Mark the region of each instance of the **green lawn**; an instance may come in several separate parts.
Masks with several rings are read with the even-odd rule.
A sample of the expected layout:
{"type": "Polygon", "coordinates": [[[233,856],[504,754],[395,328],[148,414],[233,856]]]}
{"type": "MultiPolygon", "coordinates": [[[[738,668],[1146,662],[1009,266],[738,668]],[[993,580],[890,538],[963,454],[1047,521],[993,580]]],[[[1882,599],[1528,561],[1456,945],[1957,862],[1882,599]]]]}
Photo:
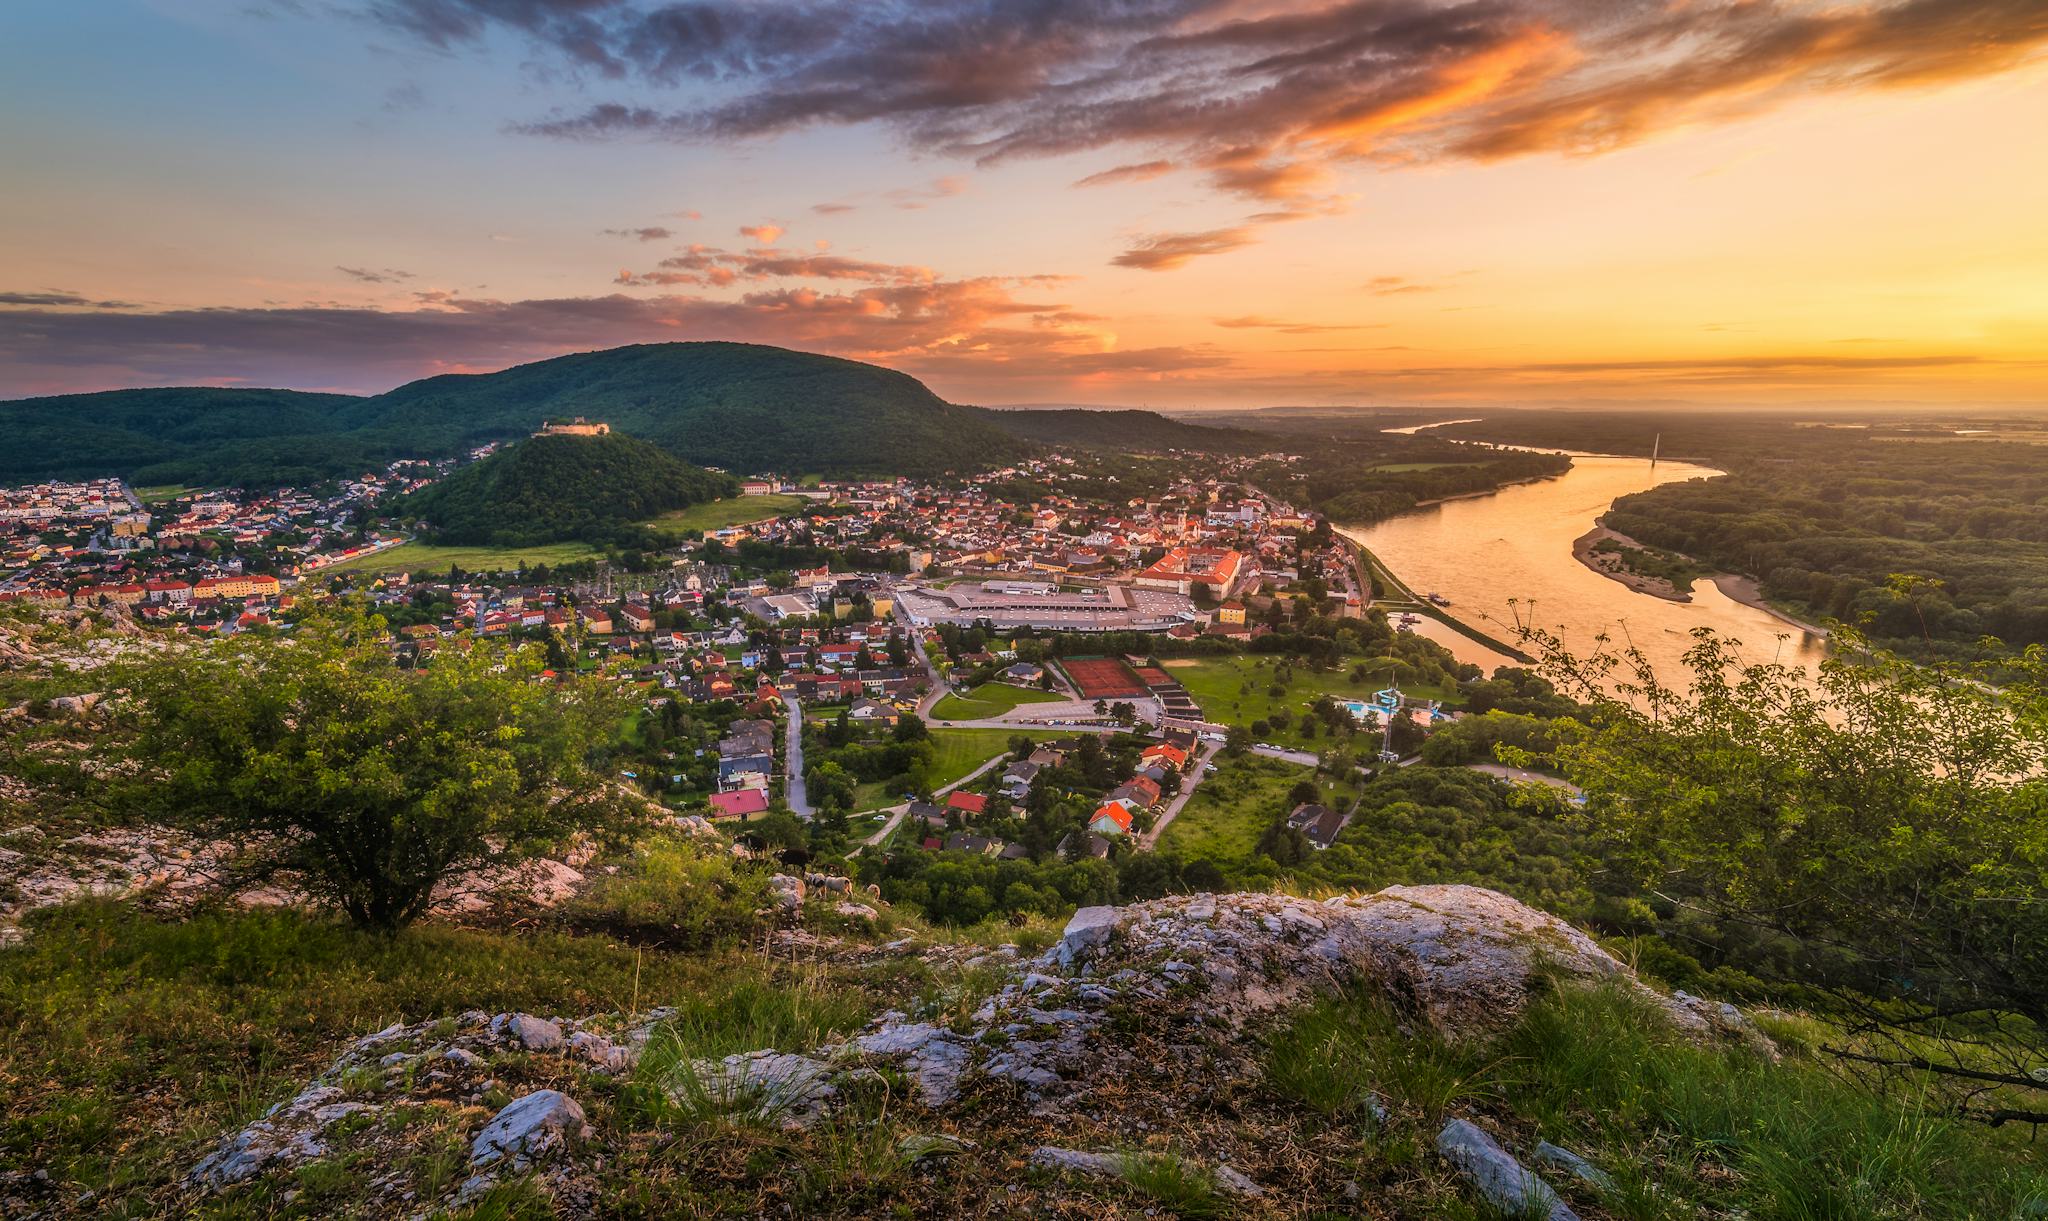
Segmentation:
{"type": "MultiPolygon", "coordinates": [[[[1294,718],[1287,730],[1274,729],[1262,740],[1314,750],[1328,746],[1329,738],[1303,739],[1299,729],[1302,714],[1323,693],[1341,699],[1365,698],[1386,685],[1387,658],[1351,658],[1340,671],[1317,672],[1295,663],[1282,696],[1271,695],[1278,662],[1268,655],[1241,655],[1197,660],[1191,665],[1169,661],[1166,671],[1186,687],[1212,722],[1248,726],[1284,708],[1294,718]],[[1353,682],[1351,670],[1362,663],[1368,669],[1366,682],[1353,682]]],[[[1405,694],[1421,698],[1443,699],[1454,693],[1432,686],[1413,684],[1402,687],[1405,694]]]]}
{"type": "Polygon", "coordinates": [[[524,547],[446,546],[409,542],[390,550],[340,563],[321,572],[353,571],[374,573],[431,571],[444,572],[453,564],[466,571],[510,571],[537,564],[558,565],[597,557],[601,553],[589,544],[572,542],[524,547]]]}
{"type": "MultiPolygon", "coordinates": [[[[933,728],[930,733],[935,755],[927,778],[934,788],[942,787],[964,777],[997,755],[1008,752],[1010,739],[1026,731],[988,728],[961,729],[933,728]]],[[[872,810],[895,804],[902,800],[901,781],[870,782],[856,787],[855,810],[872,810]]],[[[1041,730],[1027,733],[1035,740],[1049,740],[1063,735],[1041,730]]]]}
{"type": "Polygon", "coordinates": [[[677,538],[690,531],[706,532],[730,526],[745,524],[789,514],[806,503],[806,498],[791,494],[736,497],[702,503],[658,517],[648,524],[654,531],[666,537],[677,538]]]}
{"type": "Polygon", "coordinates": [[[145,504],[155,504],[177,499],[199,490],[197,487],[181,485],[155,485],[157,486],[137,487],[132,489],[137,497],[145,504]]]}
{"type": "MultiPolygon", "coordinates": [[[[1008,751],[1010,739],[1022,731],[988,728],[966,729],[933,728],[929,733],[936,749],[929,775],[934,787],[945,785],[961,778],[996,755],[1008,751]]],[[[1040,731],[1029,735],[1036,739],[1048,739],[1061,735],[1040,731]]]]}
{"type": "Polygon", "coordinates": [[[994,718],[1025,704],[1058,702],[1066,698],[1060,694],[998,682],[988,682],[974,689],[967,696],[947,695],[934,706],[932,714],[938,720],[965,720],[994,718]]]}
{"type": "MultiPolygon", "coordinates": [[[[1313,778],[1312,769],[1248,753],[1240,758],[1216,757],[1217,772],[1202,779],[1193,796],[1162,835],[1158,849],[1213,860],[1220,864],[1242,862],[1252,855],[1259,839],[1276,816],[1292,809],[1288,793],[1297,782],[1313,778]]],[[[1349,804],[1349,794],[1339,796],[1331,784],[1320,782],[1325,802],[1338,801],[1349,804]]]]}

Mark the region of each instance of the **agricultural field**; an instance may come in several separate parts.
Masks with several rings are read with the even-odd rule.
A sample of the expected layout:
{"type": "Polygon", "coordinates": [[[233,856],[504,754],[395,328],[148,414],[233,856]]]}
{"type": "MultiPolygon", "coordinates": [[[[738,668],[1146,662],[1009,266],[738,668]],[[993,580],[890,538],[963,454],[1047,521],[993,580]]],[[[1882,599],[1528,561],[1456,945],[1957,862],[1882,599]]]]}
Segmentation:
{"type": "Polygon", "coordinates": [[[510,571],[542,564],[553,566],[597,558],[601,552],[586,543],[568,542],[521,547],[467,546],[448,546],[409,542],[390,550],[346,561],[320,571],[324,573],[346,571],[374,573],[431,571],[444,572],[452,565],[471,572],[510,571]]]}
{"type": "Polygon", "coordinates": [[[734,497],[701,503],[665,514],[648,523],[649,528],[666,538],[679,538],[690,531],[705,532],[787,515],[805,504],[806,498],[791,494],[734,497]]]}
{"type": "Polygon", "coordinates": [[[1062,694],[990,681],[962,696],[948,694],[932,708],[933,718],[941,720],[972,720],[998,717],[1023,705],[1036,703],[1059,702],[1065,698],[1062,694]]]}

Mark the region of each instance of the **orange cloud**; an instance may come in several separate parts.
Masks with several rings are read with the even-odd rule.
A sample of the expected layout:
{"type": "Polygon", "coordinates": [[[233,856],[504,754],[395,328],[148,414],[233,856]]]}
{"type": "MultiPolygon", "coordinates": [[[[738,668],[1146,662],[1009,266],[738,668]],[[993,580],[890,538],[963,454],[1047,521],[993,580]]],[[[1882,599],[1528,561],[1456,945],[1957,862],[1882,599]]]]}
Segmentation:
{"type": "Polygon", "coordinates": [[[1254,231],[1251,226],[1236,226],[1195,232],[1155,234],[1146,236],[1111,261],[1117,266],[1150,271],[1170,270],[1184,265],[1194,258],[1228,252],[1252,244],[1254,231]]]}
{"type": "Polygon", "coordinates": [[[1086,176],[1072,184],[1077,187],[1089,187],[1150,180],[1165,175],[1177,168],[1173,162],[1165,160],[1154,160],[1141,163],[1121,165],[1086,176]]]}

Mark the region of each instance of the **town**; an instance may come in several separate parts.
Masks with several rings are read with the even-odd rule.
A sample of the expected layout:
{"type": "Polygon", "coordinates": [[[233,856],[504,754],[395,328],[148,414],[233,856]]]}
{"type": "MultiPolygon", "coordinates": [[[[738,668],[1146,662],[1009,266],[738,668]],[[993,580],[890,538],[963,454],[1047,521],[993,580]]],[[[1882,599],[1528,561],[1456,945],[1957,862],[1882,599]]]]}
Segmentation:
{"type": "MultiPolygon", "coordinates": [[[[416,666],[472,637],[534,641],[548,651],[547,678],[594,673],[641,690],[619,777],[670,809],[740,823],[785,811],[843,846],[995,856],[1103,857],[1152,849],[1226,748],[1355,780],[1317,755],[1316,724],[1356,749],[1361,768],[1395,758],[1443,721],[1451,667],[1426,641],[1402,638],[1416,660],[1342,678],[1343,690],[1305,690],[1293,703],[1243,716],[1247,652],[1263,637],[1313,621],[1383,628],[1356,553],[1319,518],[1246,483],[1247,460],[1187,454],[1130,494],[1103,479],[1099,459],[1053,453],[967,480],[826,481],[762,474],[744,479],[736,512],[658,553],[537,563],[479,555],[443,568],[400,524],[402,499],[460,464],[397,461],[381,472],[304,489],[135,489],[116,479],[39,484],[0,492],[1,601],[114,616],[168,635],[289,631],[295,615],[335,598],[355,598],[388,621],[400,662],[416,666]],[[1056,837],[1029,823],[1065,802],[1056,837]],[[1397,688],[1398,672],[1422,677],[1416,698],[1397,688]]],[[[1332,808],[1334,783],[1288,804],[1288,824],[1317,848],[1333,844],[1350,811],[1332,808]]],[[[536,436],[608,436],[606,423],[541,422],[536,436]]]]}

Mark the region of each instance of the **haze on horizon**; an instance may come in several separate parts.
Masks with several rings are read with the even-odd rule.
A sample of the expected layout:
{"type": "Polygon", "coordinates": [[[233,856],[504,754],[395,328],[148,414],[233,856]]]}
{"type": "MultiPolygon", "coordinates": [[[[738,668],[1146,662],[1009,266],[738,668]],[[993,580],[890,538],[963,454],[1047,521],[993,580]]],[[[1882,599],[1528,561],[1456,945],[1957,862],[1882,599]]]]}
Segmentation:
{"type": "Polygon", "coordinates": [[[2044,403],[2048,390],[2048,7],[2035,0],[1609,0],[1114,0],[14,0],[0,24],[0,397],[163,384],[253,385],[372,392],[433,373],[491,370],[569,351],[675,339],[735,339],[833,353],[904,369],[953,401],[1206,407],[1369,402],[2044,403]]]}

